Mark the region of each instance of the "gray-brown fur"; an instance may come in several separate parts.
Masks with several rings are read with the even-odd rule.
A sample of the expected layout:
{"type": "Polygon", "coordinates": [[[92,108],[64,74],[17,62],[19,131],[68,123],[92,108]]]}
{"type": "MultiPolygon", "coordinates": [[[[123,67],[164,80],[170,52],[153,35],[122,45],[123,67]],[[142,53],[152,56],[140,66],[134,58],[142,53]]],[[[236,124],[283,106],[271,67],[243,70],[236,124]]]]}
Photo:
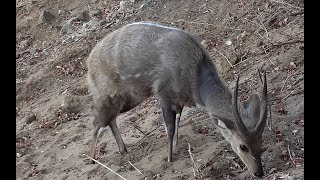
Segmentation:
{"type": "Polygon", "coordinates": [[[251,153],[245,155],[237,153],[247,166],[251,173],[257,176],[263,176],[260,155],[261,135],[256,136],[254,129],[257,123],[256,118],[252,118],[256,111],[256,107],[260,107],[260,100],[255,97],[250,110],[246,109],[236,100],[239,104],[240,117],[250,133],[250,137],[244,137],[239,126],[234,120],[232,101],[233,94],[219,77],[210,57],[196,37],[184,31],[175,28],[167,27],[154,23],[142,22],[127,25],[113,32],[107,36],[92,50],[87,61],[89,88],[93,98],[95,115],[94,124],[93,143],[90,156],[95,157],[98,130],[109,125],[116,140],[121,153],[127,153],[116,123],[117,114],[130,110],[152,95],[159,97],[168,136],[168,161],[172,161],[172,155],[173,147],[177,141],[178,133],[176,126],[179,122],[181,112],[184,106],[197,106],[205,108],[212,116],[219,129],[235,151],[233,144],[245,143],[251,153]],[[245,160],[242,156],[254,156],[254,160],[245,160]],[[259,143],[249,142],[248,139],[259,139],[259,143]]]}

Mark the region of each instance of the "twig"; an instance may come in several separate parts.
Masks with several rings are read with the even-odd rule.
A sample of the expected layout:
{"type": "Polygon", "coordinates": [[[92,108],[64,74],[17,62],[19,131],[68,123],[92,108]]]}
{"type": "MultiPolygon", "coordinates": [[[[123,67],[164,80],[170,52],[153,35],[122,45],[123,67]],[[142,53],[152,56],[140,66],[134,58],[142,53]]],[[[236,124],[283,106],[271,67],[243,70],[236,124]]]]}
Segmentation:
{"type": "Polygon", "coordinates": [[[253,58],[254,56],[247,58],[233,65],[234,66],[236,66],[242,64],[242,63],[247,61],[253,58]]]}
{"type": "MultiPolygon", "coordinates": [[[[221,151],[225,149],[223,148],[219,150],[218,153],[217,153],[207,162],[211,162],[215,157],[217,157],[218,154],[220,154],[220,152],[223,152],[221,151]]],[[[214,166],[214,162],[209,168],[206,174],[207,176],[208,174],[213,166],[214,166]]]]}
{"type": "Polygon", "coordinates": [[[193,172],[195,177],[196,177],[195,166],[196,166],[195,163],[193,156],[192,156],[190,144],[188,142],[188,149],[189,155],[193,164],[193,172]]]}
{"type": "Polygon", "coordinates": [[[304,43],[304,41],[302,40],[295,40],[297,41],[285,42],[273,45],[270,47],[277,47],[285,45],[293,44],[300,43],[304,43]]]}
{"type": "Polygon", "coordinates": [[[82,154],[85,156],[90,159],[99,164],[107,169],[121,178],[121,179],[126,180],[126,179],[116,172],[114,171],[110,168],[96,160],[90,157],[85,154],[82,154]]]}
{"type": "Polygon", "coordinates": [[[200,171],[197,165],[194,160],[191,150],[191,147],[189,143],[188,144],[188,150],[190,158],[193,164],[193,172],[195,177],[202,177],[202,174],[201,176],[200,171]]]}
{"type": "Polygon", "coordinates": [[[281,89],[281,93],[282,92],[285,85],[289,77],[290,73],[288,73],[287,78],[285,80],[281,89]]]}
{"type": "Polygon", "coordinates": [[[149,137],[148,134],[141,130],[139,126],[135,124],[130,126],[132,126],[132,127],[136,129],[140,132],[145,136],[149,137]]]}
{"type": "Polygon", "coordinates": [[[304,78],[304,74],[302,75],[298,78],[297,79],[293,84],[294,85],[296,85],[300,80],[304,78]]]}
{"type": "Polygon", "coordinates": [[[305,8],[298,7],[288,3],[282,1],[272,0],[270,1],[274,2],[284,4],[294,8],[300,9],[304,9],[305,8]]]}
{"type": "Polygon", "coordinates": [[[202,117],[201,117],[196,119],[194,118],[193,120],[194,122],[189,123],[187,122],[183,124],[182,124],[178,127],[188,126],[189,125],[193,125],[203,122],[208,121],[213,119],[209,118],[205,118],[203,120],[202,117]],[[198,120],[197,122],[197,119],[201,119],[202,120],[198,120]]]}
{"type": "Polygon", "coordinates": [[[262,21],[260,16],[259,12],[257,12],[257,16],[260,23],[261,23],[261,28],[262,26],[265,31],[267,38],[269,41],[270,43],[271,41],[269,37],[269,34],[266,27],[265,26],[262,21]]]}
{"type": "Polygon", "coordinates": [[[227,27],[220,25],[208,23],[199,22],[195,22],[183,20],[165,19],[167,20],[163,20],[162,22],[172,23],[173,22],[180,22],[192,24],[199,25],[204,25],[218,27],[223,27],[227,29],[239,31],[248,31],[248,29],[242,29],[227,27]]]}
{"type": "Polygon", "coordinates": [[[161,132],[160,130],[157,135],[156,133],[156,135],[155,139],[151,142],[146,150],[145,155],[147,155],[148,151],[155,141],[156,140],[158,140],[157,137],[161,132]]]}
{"type": "Polygon", "coordinates": [[[290,151],[289,145],[287,145],[288,151],[289,156],[291,161],[292,161],[294,165],[296,165],[295,161],[294,161],[290,151]]]}
{"type": "Polygon", "coordinates": [[[292,94],[293,94],[293,92],[298,88],[296,88],[293,90],[287,95],[282,99],[281,99],[280,103],[281,102],[287,98],[292,94]]]}
{"type": "Polygon", "coordinates": [[[216,51],[220,54],[220,55],[224,57],[232,68],[233,68],[233,65],[232,64],[226,56],[222,53],[216,49],[212,49],[216,51]]]}
{"type": "Polygon", "coordinates": [[[128,161],[130,165],[142,175],[144,176],[144,174],[138,169],[129,161],[128,161]]]}
{"type": "Polygon", "coordinates": [[[304,11],[299,11],[301,12],[298,12],[290,14],[290,16],[295,16],[299,15],[304,14],[304,11]]]}

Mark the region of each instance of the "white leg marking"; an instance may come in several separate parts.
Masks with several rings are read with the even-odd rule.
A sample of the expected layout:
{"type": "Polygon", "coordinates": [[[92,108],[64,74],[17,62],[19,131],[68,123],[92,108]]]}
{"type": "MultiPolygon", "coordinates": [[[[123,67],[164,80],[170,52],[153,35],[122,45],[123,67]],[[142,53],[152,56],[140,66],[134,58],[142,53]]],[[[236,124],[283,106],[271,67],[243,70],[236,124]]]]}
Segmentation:
{"type": "Polygon", "coordinates": [[[176,114],[175,125],[175,130],[173,140],[173,149],[175,149],[178,141],[178,128],[179,122],[178,121],[180,118],[181,114],[176,114]]]}
{"type": "Polygon", "coordinates": [[[167,128],[166,123],[164,123],[165,129],[167,136],[168,138],[168,132],[167,128]]]}

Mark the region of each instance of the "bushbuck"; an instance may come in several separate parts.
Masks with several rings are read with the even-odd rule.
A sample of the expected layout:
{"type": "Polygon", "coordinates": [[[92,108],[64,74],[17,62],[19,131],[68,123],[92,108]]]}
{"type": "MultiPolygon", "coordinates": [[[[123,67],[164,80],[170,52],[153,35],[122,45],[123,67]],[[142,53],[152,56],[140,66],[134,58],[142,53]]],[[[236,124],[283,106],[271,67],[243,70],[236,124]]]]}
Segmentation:
{"type": "Polygon", "coordinates": [[[91,157],[95,159],[96,148],[100,131],[109,126],[118,145],[120,153],[125,154],[127,150],[119,131],[116,121],[117,115],[126,112],[135,107],[152,95],[156,95],[159,99],[168,139],[168,161],[172,162],[173,149],[178,141],[178,126],[184,105],[190,107],[195,106],[203,108],[209,113],[211,118],[220,130],[223,136],[230,144],[233,150],[240,158],[254,177],[263,177],[261,158],[262,133],[266,123],[267,115],[267,90],[266,73],[264,73],[263,89],[261,100],[256,93],[250,96],[246,109],[238,99],[238,91],[239,75],[233,93],[221,79],[213,62],[206,50],[195,36],[181,29],[166,26],[153,22],[139,22],[126,25],[114,31],[105,37],[94,47],[87,60],[89,89],[94,101],[93,107],[95,116],[93,123],[94,127],[92,140],[91,157]]]}

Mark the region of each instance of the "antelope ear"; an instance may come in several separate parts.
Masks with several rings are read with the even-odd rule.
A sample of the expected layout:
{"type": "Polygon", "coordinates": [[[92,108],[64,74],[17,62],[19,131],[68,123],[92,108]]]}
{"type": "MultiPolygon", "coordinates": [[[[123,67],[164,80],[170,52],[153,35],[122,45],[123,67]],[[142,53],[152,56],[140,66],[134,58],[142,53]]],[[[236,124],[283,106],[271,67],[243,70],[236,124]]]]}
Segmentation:
{"type": "Polygon", "coordinates": [[[214,121],[224,138],[228,141],[232,138],[232,134],[236,127],[235,126],[234,122],[233,122],[230,120],[226,118],[220,116],[214,115],[213,116],[210,112],[210,114],[212,117],[214,121]]]}
{"type": "Polygon", "coordinates": [[[235,128],[234,124],[235,123],[230,120],[226,118],[220,116],[214,115],[211,114],[214,120],[215,124],[221,128],[226,129],[233,130],[235,128]]]}
{"type": "Polygon", "coordinates": [[[224,123],[229,121],[225,121],[225,122],[219,119],[218,118],[218,122],[217,125],[222,135],[227,141],[231,140],[232,136],[232,133],[234,129],[234,126],[229,124],[230,123],[224,123]]]}
{"type": "Polygon", "coordinates": [[[254,122],[258,122],[260,117],[260,99],[257,94],[252,94],[248,102],[248,107],[246,109],[248,116],[248,118],[254,121],[254,122]]]}

